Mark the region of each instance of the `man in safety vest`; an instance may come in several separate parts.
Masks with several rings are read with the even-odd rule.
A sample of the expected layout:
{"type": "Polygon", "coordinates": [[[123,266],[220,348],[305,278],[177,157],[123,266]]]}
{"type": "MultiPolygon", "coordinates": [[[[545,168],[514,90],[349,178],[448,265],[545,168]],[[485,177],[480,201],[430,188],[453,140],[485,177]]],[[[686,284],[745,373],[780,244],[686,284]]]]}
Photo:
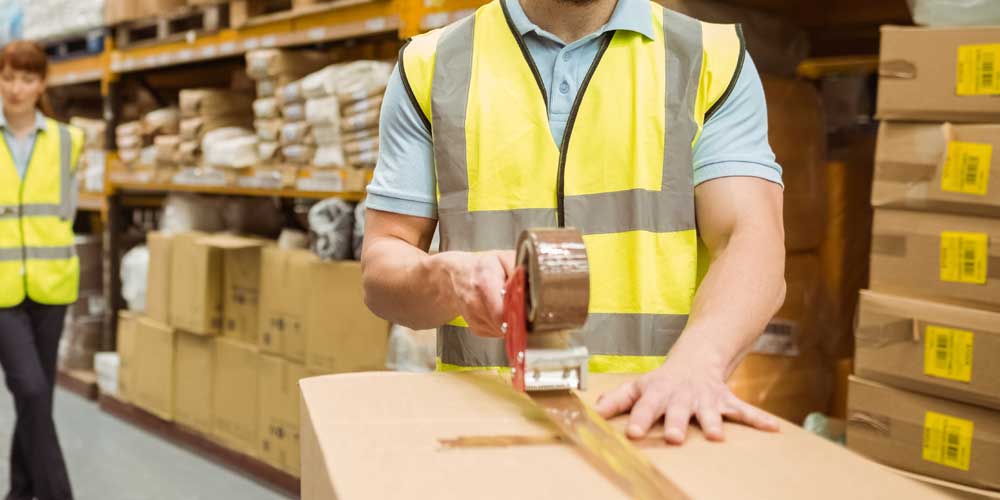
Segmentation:
{"type": "Polygon", "coordinates": [[[667,441],[682,444],[693,416],[710,439],[722,439],[722,417],[775,431],[776,419],[736,398],[724,383],[783,301],[785,293],[781,171],[768,144],[766,109],[761,82],[737,26],[702,23],[645,0],[494,0],[466,19],[415,38],[403,49],[386,93],[381,118],[379,163],[368,191],[363,263],[366,301],[374,312],[394,322],[416,328],[438,327],[439,369],[507,366],[501,334],[502,288],[513,263],[513,243],[521,230],[531,227],[575,227],[583,233],[591,268],[590,314],[582,335],[591,354],[590,371],[644,373],[633,381],[601,397],[597,410],[606,417],[631,410],[627,434],[638,439],[663,416],[667,441]],[[440,229],[441,253],[427,254],[436,226],[440,229]]]}

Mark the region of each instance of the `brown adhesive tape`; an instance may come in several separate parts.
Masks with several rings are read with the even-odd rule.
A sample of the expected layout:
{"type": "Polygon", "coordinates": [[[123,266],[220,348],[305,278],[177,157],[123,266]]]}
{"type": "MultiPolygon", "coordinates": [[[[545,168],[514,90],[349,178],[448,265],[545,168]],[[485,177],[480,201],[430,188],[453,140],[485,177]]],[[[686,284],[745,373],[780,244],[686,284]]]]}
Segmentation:
{"type": "Polygon", "coordinates": [[[526,268],[528,275],[528,286],[529,306],[528,312],[529,330],[533,332],[546,332],[581,328],[586,321],[589,303],[589,268],[585,246],[580,233],[572,228],[530,229],[522,232],[517,244],[517,264],[526,268]]]}

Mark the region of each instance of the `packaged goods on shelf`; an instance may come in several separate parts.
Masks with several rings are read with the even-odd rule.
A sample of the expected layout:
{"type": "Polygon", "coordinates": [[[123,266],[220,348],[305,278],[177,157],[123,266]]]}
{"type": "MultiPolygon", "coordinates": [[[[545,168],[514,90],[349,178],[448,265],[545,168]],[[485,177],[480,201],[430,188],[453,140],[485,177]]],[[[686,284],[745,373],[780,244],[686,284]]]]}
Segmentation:
{"type": "Polygon", "coordinates": [[[300,81],[295,81],[278,88],[276,96],[279,104],[283,106],[295,103],[300,103],[305,100],[302,94],[301,84],[300,81]]]}
{"type": "Polygon", "coordinates": [[[141,121],[132,121],[118,125],[115,130],[117,137],[123,137],[132,136],[141,137],[143,134],[143,127],[141,121]]]}
{"type": "Polygon", "coordinates": [[[351,103],[383,94],[392,71],[393,65],[381,61],[363,60],[341,65],[337,72],[336,83],[334,93],[345,104],[351,103]]]}
{"type": "Polygon", "coordinates": [[[341,109],[341,113],[346,116],[365,113],[374,110],[380,110],[384,95],[377,95],[371,97],[359,100],[348,104],[341,109]]]}
{"type": "Polygon", "coordinates": [[[356,154],[346,155],[346,160],[349,165],[356,168],[371,168],[375,166],[377,162],[379,153],[376,151],[370,151],[364,151],[356,154]]]}
{"type": "Polygon", "coordinates": [[[375,136],[374,138],[364,139],[359,141],[347,142],[343,143],[343,149],[345,154],[352,156],[360,155],[366,153],[377,153],[379,149],[379,139],[375,136]]]}
{"type": "Polygon", "coordinates": [[[235,115],[249,115],[253,99],[250,94],[222,89],[184,89],[179,92],[180,110],[184,117],[235,115]]]}
{"type": "Polygon", "coordinates": [[[346,161],[344,151],[339,144],[320,144],[315,150],[311,164],[316,167],[326,168],[335,167],[345,167],[346,161]]]}
{"type": "Polygon", "coordinates": [[[379,122],[379,110],[372,110],[367,112],[350,116],[341,116],[341,131],[345,133],[355,132],[355,131],[377,127],[379,122]]]}
{"type": "Polygon", "coordinates": [[[994,195],[1000,191],[1000,175],[991,175],[992,166],[1000,159],[1000,125],[988,124],[961,124],[882,122],[879,132],[872,200],[873,206],[957,213],[995,217],[1000,216],[1000,197],[994,195]]]}
{"type": "Polygon", "coordinates": [[[291,163],[302,165],[308,164],[315,156],[315,146],[297,144],[299,145],[294,145],[282,147],[281,153],[285,160],[291,163]]]}
{"type": "Polygon", "coordinates": [[[145,312],[147,316],[162,323],[167,323],[169,319],[170,279],[172,238],[171,234],[158,231],[150,231],[146,236],[146,244],[149,254],[149,260],[145,312]]]}
{"type": "Polygon", "coordinates": [[[105,0],[34,0],[29,2],[21,2],[23,9],[23,37],[35,40],[48,39],[80,34],[96,28],[101,28],[104,24],[105,0]]]}
{"type": "Polygon", "coordinates": [[[259,359],[258,386],[258,408],[259,420],[258,425],[260,458],[273,466],[298,477],[300,468],[299,435],[299,410],[300,402],[298,381],[308,376],[305,366],[275,357],[262,354],[259,359]]]}
{"type": "Polygon", "coordinates": [[[826,177],[823,169],[826,150],[826,139],[822,103],[813,85],[807,82],[764,76],[763,83],[768,105],[768,120],[769,142],[775,154],[777,163],[782,167],[782,176],[785,187],[784,205],[785,243],[788,251],[806,251],[818,248],[823,239],[825,229],[826,177]]]}
{"type": "Polygon", "coordinates": [[[119,363],[120,359],[116,352],[97,352],[94,357],[94,367],[97,378],[97,382],[99,393],[107,395],[118,395],[118,381],[120,365],[119,363]]]}
{"type": "Polygon", "coordinates": [[[211,435],[213,419],[212,411],[213,395],[213,381],[215,358],[215,338],[191,334],[183,331],[177,331],[175,340],[174,371],[175,377],[173,398],[174,418],[175,422],[205,435],[211,435]]]}
{"type": "Polygon", "coordinates": [[[309,211],[309,228],[314,237],[312,246],[313,252],[323,260],[341,260],[350,259],[353,254],[353,228],[354,208],[352,204],[338,198],[329,198],[316,203],[309,211]]]}
{"type": "Polygon", "coordinates": [[[305,121],[305,108],[304,103],[293,103],[281,107],[280,111],[281,116],[286,122],[305,121]]]}
{"type": "Polygon", "coordinates": [[[281,128],[279,141],[283,146],[287,146],[295,144],[309,144],[311,141],[311,125],[307,122],[285,122],[281,128]]]}
{"type": "Polygon", "coordinates": [[[176,164],[180,161],[179,148],[182,140],[180,135],[159,135],[154,138],[154,145],[156,149],[156,159],[158,163],[176,164]]]}
{"type": "Polygon", "coordinates": [[[964,0],[957,2],[953,0],[908,0],[914,22],[921,25],[940,26],[975,25],[1000,25],[1000,5],[991,0],[964,0]]]}
{"type": "Polygon", "coordinates": [[[223,300],[222,289],[222,254],[220,250],[205,242],[206,233],[191,232],[174,235],[171,251],[169,315],[171,325],[189,332],[204,335],[217,335],[221,333],[223,300]]]}
{"type": "Polygon", "coordinates": [[[200,139],[205,121],[202,117],[191,117],[180,120],[179,127],[179,134],[184,141],[196,141],[200,139]]]}
{"type": "Polygon", "coordinates": [[[994,61],[997,51],[995,44],[1000,34],[1000,27],[964,27],[934,28],[886,26],[882,28],[879,83],[878,88],[877,117],[884,120],[905,120],[971,122],[996,122],[1000,107],[1000,100],[995,98],[1000,92],[1000,80],[994,61]]]}
{"type": "Polygon", "coordinates": [[[278,86],[278,81],[274,78],[266,78],[264,79],[260,79],[256,81],[256,98],[262,98],[275,97],[278,86]]]}
{"type": "Polygon", "coordinates": [[[201,154],[200,145],[197,140],[183,140],[178,146],[178,163],[185,166],[195,165],[199,161],[201,154]]]}
{"type": "Polygon", "coordinates": [[[105,23],[109,25],[113,25],[127,21],[160,16],[166,11],[174,10],[178,8],[182,7],[186,4],[185,0],[105,0],[105,23]]]}
{"type": "Polygon", "coordinates": [[[306,121],[314,125],[333,126],[339,126],[340,118],[339,100],[334,96],[328,96],[317,98],[311,98],[306,101],[305,108],[305,117],[306,121]]]}
{"type": "Polygon", "coordinates": [[[326,146],[339,146],[341,143],[341,136],[339,126],[335,125],[314,125],[312,127],[312,131],[311,136],[316,145],[321,147],[326,146]]]}
{"type": "Polygon", "coordinates": [[[1000,238],[1000,219],[902,211],[887,209],[876,209],[873,224],[873,234],[870,273],[870,288],[877,291],[949,301],[958,301],[995,307],[1000,305],[1000,247],[994,243],[1000,238]]]}
{"type": "Polygon", "coordinates": [[[121,287],[121,294],[129,309],[136,312],[143,312],[145,308],[145,302],[147,286],[147,278],[149,263],[149,254],[147,248],[142,244],[131,249],[122,257],[120,269],[121,287]]]}
{"type": "Polygon", "coordinates": [[[1000,355],[1000,312],[959,306],[869,291],[862,291],[856,333],[855,373],[867,379],[905,389],[1000,410],[1000,367],[994,362],[1000,355]]]}
{"type": "Polygon", "coordinates": [[[260,98],[254,101],[252,105],[255,118],[275,119],[281,117],[281,109],[278,104],[277,99],[273,97],[269,97],[265,98],[260,98]]]}
{"type": "Polygon", "coordinates": [[[129,398],[134,404],[163,419],[169,421],[173,420],[175,374],[174,369],[175,340],[176,330],[169,326],[145,317],[138,317],[129,364],[134,382],[129,398]]]}
{"type": "Polygon", "coordinates": [[[206,134],[202,142],[203,164],[213,167],[241,169],[253,166],[258,163],[257,149],[258,139],[254,133],[246,129],[236,129],[222,128],[206,134]],[[239,130],[239,134],[234,132],[239,130]]]}
{"type": "Polygon", "coordinates": [[[315,99],[333,95],[336,88],[336,81],[340,65],[331,65],[304,77],[301,82],[302,94],[308,99],[315,99]]]}
{"type": "Polygon", "coordinates": [[[245,57],[248,76],[256,80],[261,80],[283,76],[298,78],[315,71],[329,64],[330,54],[325,51],[297,50],[269,49],[247,51],[245,57]]]}
{"type": "Polygon", "coordinates": [[[1000,477],[996,473],[1000,466],[1000,412],[993,410],[909,392],[852,376],[850,380],[847,438],[848,448],[889,466],[970,486],[1000,491],[1000,477]]]}
{"type": "Polygon", "coordinates": [[[281,132],[282,126],[284,122],[280,119],[256,119],[254,122],[254,127],[257,133],[258,138],[262,141],[274,142],[278,140],[281,132]]]}
{"type": "Polygon", "coordinates": [[[212,395],[213,437],[227,447],[253,457],[258,456],[258,389],[259,353],[255,346],[220,338],[216,340],[216,358],[212,380],[213,386],[212,395]]]}
{"type": "Polygon", "coordinates": [[[87,148],[103,149],[105,145],[105,137],[107,126],[107,122],[103,120],[80,117],[70,117],[70,124],[83,130],[84,134],[84,146],[87,148]]]}
{"type": "Polygon", "coordinates": [[[280,162],[281,158],[280,154],[281,146],[278,142],[259,141],[257,145],[257,154],[260,161],[266,163],[276,163],[280,162]]]}
{"type": "Polygon", "coordinates": [[[142,119],[143,135],[154,136],[162,134],[171,135],[179,133],[180,119],[180,113],[177,108],[169,107],[155,110],[148,113],[142,119]]]}
{"type": "Polygon", "coordinates": [[[378,138],[379,134],[379,130],[378,126],[374,126],[358,130],[348,133],[340,133],[341,141],[345,143],[350,142],[355,142],[373,138],[378,138]]]}
{"type": "Polygon", "coordinates": [[[119,311],[117,319],[118,323],[116,345],[116,349],[119,359],[119,364],[117,386],[117,396],[121,401],[131,402],[135,391],[135,368],[137,364],[135,347],[138,325],[138,316],[128,311],[119,311]]]}

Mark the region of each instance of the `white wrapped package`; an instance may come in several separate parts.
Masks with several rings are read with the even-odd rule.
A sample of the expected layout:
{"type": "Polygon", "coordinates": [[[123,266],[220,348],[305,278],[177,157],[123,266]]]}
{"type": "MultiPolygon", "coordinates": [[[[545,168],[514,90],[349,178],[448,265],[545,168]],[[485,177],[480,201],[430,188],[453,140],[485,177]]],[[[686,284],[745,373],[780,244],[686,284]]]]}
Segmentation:
{"type": "Polygon", "coordinates": [[[141,148],[132,147],[128,148],[118,147],[118,156],[121,161],[127,165],[131,165],[139,161],[141,154],[141,148]]]}
{"type": "Polygon", "coordinates": [[[257,153],[261,162],[275,162],[280,160],[279,152],[281,148],[280,144],[276,142],[268,142],[260,141],[257,145],[257,153]]]}
{"type": "Polygon", "coordinates": [[[167,134],[169,135],[178,133],[180,120],[180,112],[178,108],[172,107],[168,107],[155,110],[148,113],[143,117],[143,124],[144,134],[151,135],[167,134]]]}
{"type": "Polygon", "coordinates": [[[90,147],[103,148],[105,143],[105,135],[107,127],[106,121],[97,119],[90,119],[82,117],[71,117],[70,124],[84,130],[84,145],[90,147]]]}
{"type": "Polygon", "coordinates": [[[140,165],[154,165],[156,161],[156,150],[155,146],[151,145],[141,149],[140,153],[139,162],[140,165]]]}
{"type": "Polygon", "coordinates": [[[343,103],[352,102],[372,97],[383,93],[386,87],[392,71],[392,65],[381,61],[363,60],[343,65],[337,73],[335,88],[335,93],[343,103]]]}
{"type": "Polygon", "coordinates": [[[379,136],[379,130],[377,126],[370,127],[346,133],[341,133],[341,142],[352,142],[359,141],[379,136]]]}
{"type": "Polygon", "coordinates": [[[284,106],[281,110],[281,115],[285,120],[286,122],[303,121],[305,120],[305,107],[303,103],[295,103],[284,106]]]}
{"type": "Polygon", "coordinates": [[[118,377],[120,366],[120,359],[117,352],[97,352],[94,357],[94,366],[99,390],[101,394],[117,395],[118,381],[118,377]]]}
{"type": "Polygon", "coordinates": [[[105,0],[33,0],[19,2],[23,9],[23,36],[27,39],[44,39],[76,34],[104,26],[104,20],[105,0]]]}
{"type": "Polygon", "coordinates": [[[341,135],[339,127],[335,126],[325,126],[313,125],[311,134],[314,142],[317,146],[323,147],[321,146],[337,145],[341,144],[341,135]]]}
{"type": "Polygon", "coordinates": [[[373,167],[377,163],[378,157],[378,150],[373,151],[367,151],[354,155],[347,155],[346,160],[349,165],[356,167],[373,167]]]}
{"type": "Polygon", "coordinates": [[[203,129],[204,123],[204,119],[199,117],[192,118],[186,118],[180,121],[179,134],[184,140],[193,141],[198,140],[203,129]]]}
{"type": "Polygon", "coordinates": [[[302,95],[300,81],[295,81],[284,86],[277,90],[277,96],[281,105],[285,105],[302,102],[304,99],[302,95]]]}
{"type": "Polygon", "coordinates": [[[328,145],[318,147],[315,152],[312,162],[313,166],[325,168],[340,167],[345,166],[345,159],[343,149],[338,145],[328,145]]]}
{"type": "Polygon", "coordinates": [[[203,162],[209,166],[231,168],[244,168],[252,166],[258,162],[257,149],[258,140],[255,134],[249,130],[235,127],[228,127],[215,130],[206,134],[202,141],[203,162]]]}
{"type": "Polygon", "coordinates": [[[971,25],[993,25],[1000,24],[1000,3],[996,0],[909,0],[910,8],[913,15],[914,22],[921,25],[938,26],[971,25]]]}
{"type": "Polygon", "coordinates": [[[339,126],[341,115],[339,101],[335,96],[329,96],[321,98],[312,98],[306,101],[305,106],[305,115],[306,121],[314,125],[333,126],[339,126]]]}
{"type": "Polygon", "coordinates": [[[277,99],[272,97],[268,97],[255,100],[253,103],[253,110],[255,118],[279,118],[281,113],[281,109],[278,104],[277,99]]]}
{"type": "Polygon", "coordinates": [[[276,94],[277,84],[277,80],[273,78],[266,78],[257,81],[256,86],[256,94],[258,98],[274,97],[276,94]]]}
{"type": "Polygon", "coordinates": [[[137,135],[118,135],[116,139],[117,145],[119,149],[139,149],[142,145],[142,138],[137,135]]]}
{"type": "Polygon", "coordinates": [[[307,164],[312,160],[315,153],[315,149],[313,146],[303,145],[299,144],[299,145],[286,146],[282,148],[281,153],[284,158],[289,162],[299,164],[307,164]]]}
{"type": "Polygon", "coordinates": [[[141,121],[132,121],[130,122],[122,123],[115,128],[115,132],[117,136],[127,136],[131,135],[138,136],[142,134],[143,127],[141,121]]]}
{"type": "Polygon", "coordinates": [[[273,142],[279,139],[283,121],[279,119],[259,119],[254,121],[254,124],[257,135],[260,140],[273,142]]]}
{"type": "Polygon", "coordinates": [[[139,245],[128,251],[122,258],[120,272],[120,277],[122,286],[121,293],[127,304],[129,310],[137,312],[144,312],[147,284],[147,277],[149,265],[149,253],[146,245],[139,245]]]}
{"type": "Polygon", "coordinates": [[[309,75],[302,79],[300,83],[303,96],[307,99],[319,98],[331,95],[334,93],[336,86],[336,80],[340,65],[332,65],[309,75]]]}
{"type": "Polygon", "coordinates": [[[341,128],[342,132],[347,133],[370,128],[377,127],[379,122],[379,114],[380,110],[376,109],[365,113],[341,118],[341,128]]]}
{"type": "Polygon", "coordinates": [[[280,138],[280,142],[283,146],[287,146],[295,144],[305,144],[310,133],[310,124],[306,122],[290,122],[285,124],[281,127],[280,138]]]}
{"type": "Polygon", "coordinates": [[[363,99],[347,104],[341,108],[341,116],[349,116],[364,113],[373,110],[380,109],[383,101],[384,94],[380,94],[363,99]]]}

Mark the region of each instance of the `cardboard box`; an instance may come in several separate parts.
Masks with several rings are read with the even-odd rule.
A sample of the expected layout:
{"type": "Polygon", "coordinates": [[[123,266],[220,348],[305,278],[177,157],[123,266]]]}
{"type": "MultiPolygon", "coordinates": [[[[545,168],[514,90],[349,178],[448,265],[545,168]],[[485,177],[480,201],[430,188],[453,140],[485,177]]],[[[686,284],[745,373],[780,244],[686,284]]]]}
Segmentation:
{"type": "Polygon", "coordinates": [[[822,102],[813,84],[804,81],[765,76],[762,81],[768,104],[768,138],[778,163],[783,167],[785,243],[789,252],[809,251],[819,247],[824,236],[826,209],[826,180],[823,168],[826,151],[826,133],[822,102]]]}
{"type": "MultiPolygon", "coordinates": [[[[384,372],[344,374],[302,380],[302,499],[421,498],[459,499],[511,497],[507,485],[516,488],[517,499],[620,499],[631,498],[587,462],[568,444],[540,444],[525,446],[442,448],[441,439],[495,436],[552,437],[555,433],[526,398],[515,395],[508,382],[488,373],[431,373],[421,374],[384,372]]],[[[764,433],[726,422],[724,443],[707,442],[696,428],[691,428],[683,448],[668,446],[662,441],[662,426],[654,426],[653,434],[637,448],[665,475],[693,499],[934,499],[949,498],[929,488],[901,477],[837,445],[788,423],[782,424],[780,433],[764,433]]],[[[591,404],[601,394],[630,379],[626,376],[591,374],[588,391],[581,396],[591,404]]],[[[619,416],[609,423],[621,433],[627,419],[619,416]]]]}
{"type": "Polygon", "coordinates": [[[1000,161],[1000,125],[995,125],[882,122],[879,133],[874,184],[872,194],[872,205],[879,207],[902,208],[996,217],[1000,215],[1000,173],[990,176],[993,165],[1000,161]]]}
{"type": "Polygon", "coordinates": [[[134,390],[131,395],[132,403],[165,420],[169,421],[173,419],[174,400],[175,364],[175,330],[171,327],[146,317],[138,318],[133,357],[135,361],[131,368],[134,372],[134,390]]]}
{"type": "Polygon", "coordinates": [[[261,240],[227,235],[218,235],[207,239],[208,244],[222,251],[223,273],[223,319],[222,337],[257,345],[258,339],[257,331],[259,320],[259,296],[261,261],[261,250],[265,243],[261,240]]]}
{"type": "Polygon", "coordinates": [[[174,235],[171,254],[170,307],[170,324],[175,327],[195,334],[218,335],[222,329],[222,251],[206,243],[204,233],[190,232],[174,235]]]}
{"type": "Polygon", "coordinates": [[[209,337],[178,331],[176,335],[174,408],[175,421],[206,435],[212,435],[212,398],[215,349],[215,339],[209,337]]]}
{"type": "Polygon", "coordinates": [[[849,448],[889,466],[945,480],[987,489],[1000,489],[1000,412],[988,409],[904,391],[852,376],[849,392],[847,443],[849,448]]]}
{"type": "Polygon", "coordinates": [[[117,345],[117,352],[119,356],[119,369],[116,398],[124,402],[132,402],[135,384],[135,350],[137,330],[137,316],[131,312],[123,310],[118,312],[117,345]]]}
{"type": "Polygon", "coordinates": [[[213,415],[213,437],[226,447],[250,456],[256,456],[258,448],[258,380],[259,358],[257,347],[226,339],[220,338],[216,340],[216,360],[212,379],[213,391],[212,411],[213,415]]]}
{"type": "Polygon", "coordinates": [[[259,359],[258,386],[258,410],[259,418],[258,425],[260,458],[269,464],[298,477],[300,473],[299,419],[300,393],[298,382],[308,375],[304,366],[273,356],[261,355],[259,359]]]}
{"type": "Polygon", "coordinates": [[[171,261],[172,235],[156,231],[152,231],[147,234],[147,247],[149,251],[149,266],[147,276],[146,303],[145,312],[148,317],[163,323],[168,323],[170,311],[169,307],[170,299],[171,261]]]}
{"type": "Polygon", "coordinates": [[[1000,27],[908,27],[886,26],[882,28],[877,117],[882,120],[913,120],[975,122],[995,122],[1000,112],[1000,83],[995,60],[1000,54],[996,45],[1000,37],[1000,27]]]}
{"type": "Polygon", "coordinates": [[[963,485],[896,469],[889,468],[893,472],[927,485],[957,500],[985,500],[1000,499],[1000,492],[970,487],[963,485]]]}
{"type": "Polygon", "coordinates": [[[802,424],[806,416],[813,412],[828,413],[834,383],[832,363],[813,350],[793,357],[750,353],[734,371],[726,383],[736,396],[746,402],[797,424],[802,424]]]}
{"type": "Polygon", "coordinates": [[[308,295],[308,319],[305,330],[307,336],[306,365],[312,370],[325,373],[374,370],[384,369],[387,351],[389,323],[373,314],[364,303],[360,263],[355,261],[321,262],[317,260],[312,263],[309,274],[317,291],[308,295]]]}
{"type": "Polygon", "coordinates": [[[151,17],[155,17],[162,14],[166,11],[175,10],[185,5],[185,0],[106,0],[105,7],[105,18],[106,24],[112,25],[127,21],[151,17]]]}
{"type": "MultiPolygon", "coordinates": [[[[293,360],[301,361],[305,359],[305,324],[312,281],[316,278],[310,275],[312,262],[318,262],[318,258],[308,250],[292,250],[268,247],[261,251],[260,299],[260,319],[258,331],[259,339],[258,344],[262,352],[281,355],[293,360]]],[[[327,323],[331,322],[332,316],[327,316],[327,323]]]]}
{"type": "Polygon", "coordinates": [[[881,209],[876,209],[874,217],[870,278],[871,290],[929,298],[941,301],[958,301],[990,307],[1000,306],[1000,242],[1000,219],[995,219],[881,209]]]}
{"type": "Polygon", "coordinates": [[[868,291],[862,291],[860,299],[858,323],[856,334],[856,374],[867,379],[922,393],[1000,410],[1000,364],[995,362],[1000,359],[1000,312],[969,308],[868,291]]]}

